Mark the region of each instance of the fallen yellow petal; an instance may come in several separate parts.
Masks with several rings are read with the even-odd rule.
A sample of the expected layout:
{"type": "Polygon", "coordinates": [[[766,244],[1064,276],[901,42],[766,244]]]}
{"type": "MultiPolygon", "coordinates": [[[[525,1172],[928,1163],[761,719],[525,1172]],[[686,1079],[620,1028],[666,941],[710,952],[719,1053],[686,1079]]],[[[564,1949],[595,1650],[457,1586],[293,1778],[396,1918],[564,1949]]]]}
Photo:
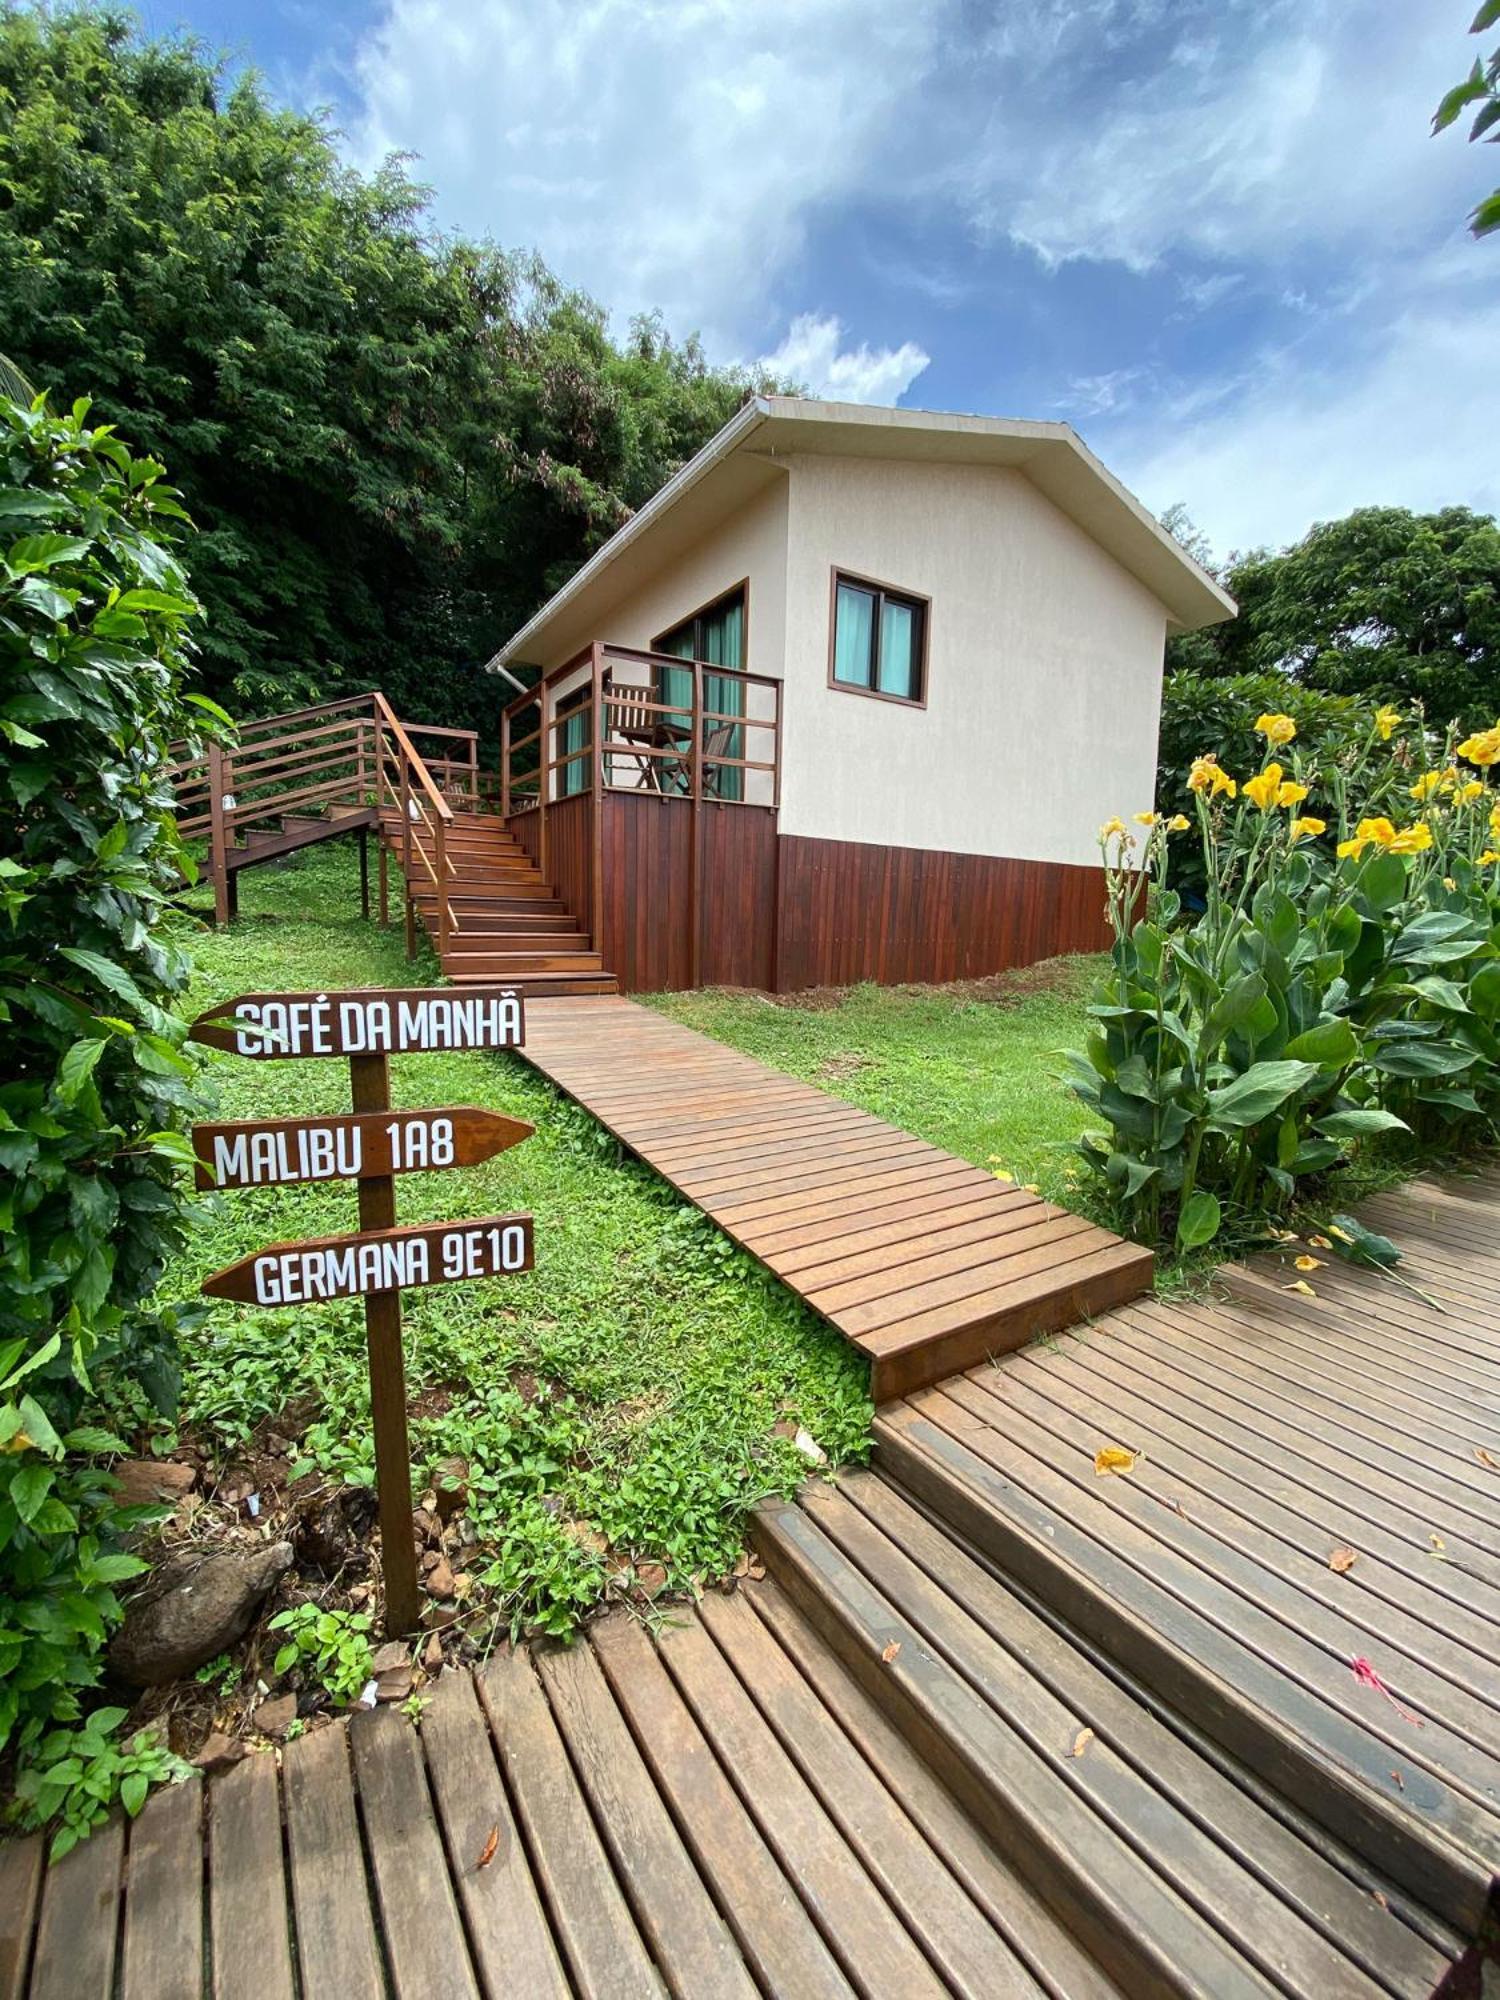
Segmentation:
{"type": "Polygon", "coordinates": [[[1286,1285],[1283,1289],[1296,1292],[1314,1299],[1317,1295],[1313,1288],[1303,1279],[1297,1279],[1286,1285]]]}
{"type": "Polygon", "coordinates": [[[1094,1463],[1095,1474],[1103,1476],[1130,1472],[1135,1465],[1137,1454],[1129,1450],[1115,1446],[1104,1446],[1096,1452],[1094,1463]]]}
{"type": "Polygon", "coordinates": [[[1310,1255],[1301,1255],[1294,1260],[1295,1269],[1304,1272],[1322,1268],[1323,1260],[1310,1255]]]}

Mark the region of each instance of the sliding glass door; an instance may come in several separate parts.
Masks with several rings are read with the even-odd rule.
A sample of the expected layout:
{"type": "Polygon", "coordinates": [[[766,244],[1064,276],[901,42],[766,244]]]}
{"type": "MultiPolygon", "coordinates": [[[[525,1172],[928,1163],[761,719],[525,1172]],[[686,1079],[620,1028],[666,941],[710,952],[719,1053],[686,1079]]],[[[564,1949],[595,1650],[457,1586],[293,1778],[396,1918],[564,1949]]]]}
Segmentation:
{"type": "MultiPolygon", "coordinates": [[[[655,651],[743,671],[746,605],[743,585],[664,634],[655,644],[655,651]]],[[[681,713],[665,719],[678,724],[690,738],[693,678],[689,668],[659,667],[656,699],[681,713]]],[[[744,715],[744,683],[727,676],[704,673],[703,704],[708,714],[728,717],[744,715]]],[[[713,755],[743,758],[744,729],[734,723],[704,721],[703,747],[713,755]]],[[[743,770],[712,764],[705,769],[705,789],[721,798],[737,800],[743,798],[743,770]]]]}

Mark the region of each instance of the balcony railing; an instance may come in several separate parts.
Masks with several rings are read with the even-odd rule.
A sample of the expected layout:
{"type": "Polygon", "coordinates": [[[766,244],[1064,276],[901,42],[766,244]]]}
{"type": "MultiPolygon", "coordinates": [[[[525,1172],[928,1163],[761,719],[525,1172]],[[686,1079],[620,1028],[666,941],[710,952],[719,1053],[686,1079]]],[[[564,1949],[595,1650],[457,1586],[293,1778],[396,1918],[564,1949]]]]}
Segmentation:
{"type": "Polygon", "coordinates": [[[781,680],[673,655],[597,643],[511,702],[502,716],[500,768],[501,811],[510,814],[539,810],[582,794],[622,793],[645,797],[775,808],[780,800],[781,680]]]}

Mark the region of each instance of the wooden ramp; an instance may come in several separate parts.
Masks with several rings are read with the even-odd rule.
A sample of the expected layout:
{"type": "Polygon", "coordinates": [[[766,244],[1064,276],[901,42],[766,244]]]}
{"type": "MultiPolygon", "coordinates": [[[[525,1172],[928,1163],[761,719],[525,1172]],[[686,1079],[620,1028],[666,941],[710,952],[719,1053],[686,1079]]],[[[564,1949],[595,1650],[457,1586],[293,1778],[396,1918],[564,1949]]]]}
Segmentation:
{"type": "Polygon", "coordinates": [[[625,999],[541,999],[527,1004],[527,1058],[846,1336],[870,1360],[876,1400],[904,1393],[1049,1330],[1106,1309],[1150,1288],[1151,1254],[853,1106],[625,999]]]}
{"type": "Polygon", "coordinates": [[[1079,1631],[1169,1710],[1174,1729],[1239,1762],[1414,1905],[1470,1936],[1482,1921],[1500,1854],[1500,1176],[1386,1195],[1362,1212],[1405,1248],[1401,1271],[1427,1298],[1378,1275],[1331,1263],[1311,1273],[1315,1297],[1289,1291],[1286,1259],[1224,1271],[1218,1296],[1194,1303],[1144,1299],[1053,1339],[895,1402],[877,1414],[875,1466],[1000,1575],[1079,1631]],[[1138,1455],[1128,1474],[1100,1477],[1094,1454],[1108,1444],[1138,1455]]]}

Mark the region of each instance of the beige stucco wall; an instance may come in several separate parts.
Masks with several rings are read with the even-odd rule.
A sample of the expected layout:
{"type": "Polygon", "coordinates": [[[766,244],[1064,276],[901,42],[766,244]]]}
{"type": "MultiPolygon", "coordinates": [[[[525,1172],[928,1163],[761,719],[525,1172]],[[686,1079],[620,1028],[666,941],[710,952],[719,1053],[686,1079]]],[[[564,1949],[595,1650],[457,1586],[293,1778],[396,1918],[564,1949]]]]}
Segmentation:
{"type": "Polygon", "coordinates": [[[1166,615],[1158,601],[1016,470],[805,455],[793,460],[788,520],[782,833],[1068,862],[1097,863],[1100,820],[1150,807],[1153,794],[1166,615]],[[828,687],[830,573],[836,566],[931,598],[926,707],[919,709],[828,687]]]}

